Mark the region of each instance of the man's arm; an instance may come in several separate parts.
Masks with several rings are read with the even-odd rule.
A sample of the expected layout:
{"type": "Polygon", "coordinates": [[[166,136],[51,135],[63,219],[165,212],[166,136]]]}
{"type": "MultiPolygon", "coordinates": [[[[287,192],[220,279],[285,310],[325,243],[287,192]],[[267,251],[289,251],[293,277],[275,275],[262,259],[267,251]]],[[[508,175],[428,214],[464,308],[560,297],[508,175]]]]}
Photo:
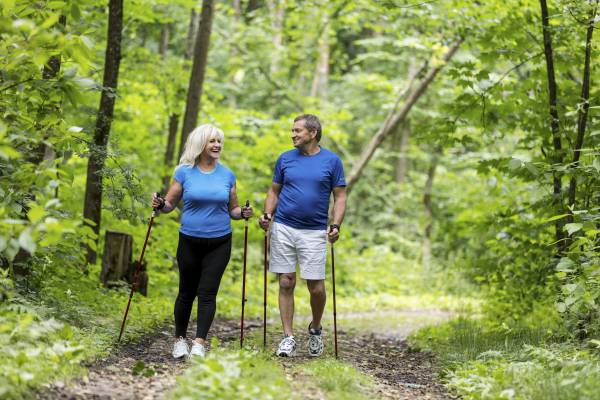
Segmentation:
{"type": "Polygon", "coordinates": [[[278,201],[278,197],[280,193],[283,185],[273,182],[267,193],[264,209],[264,213],[259,219],[259,223],[262,229],[267,230],[271,221],[273,212],[275,211],[278,201]],[[267,218],[265,220],[265,214],[267,214],[267,218]]]}
{"type": "MultiPolygon", "coordinates": [[[[339,187],[334,187],[333,192],[334,200],[332,220],[332,225],[340,226],[342,223],[344,218],[346,206],[346,187],[342,186],[337,186],[339,187]]],[[[331,243],[334,243],[339,237],[339,229],[332,229],[328,226],[328,236],[331,243]]]]}

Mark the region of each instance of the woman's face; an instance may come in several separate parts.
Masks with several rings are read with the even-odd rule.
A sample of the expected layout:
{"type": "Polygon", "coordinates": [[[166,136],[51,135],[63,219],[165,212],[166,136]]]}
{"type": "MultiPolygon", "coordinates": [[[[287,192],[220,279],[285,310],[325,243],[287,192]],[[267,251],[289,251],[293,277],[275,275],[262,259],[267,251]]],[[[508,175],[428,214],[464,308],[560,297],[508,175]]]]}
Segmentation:
{"type": "Polygon", "coordinates": [[[222,147],[221,140],[217,137],[212,137],[208,142],[206,146],[201,155],[202,156],[207,159],[219,159],[221,153],[222,147]]]}

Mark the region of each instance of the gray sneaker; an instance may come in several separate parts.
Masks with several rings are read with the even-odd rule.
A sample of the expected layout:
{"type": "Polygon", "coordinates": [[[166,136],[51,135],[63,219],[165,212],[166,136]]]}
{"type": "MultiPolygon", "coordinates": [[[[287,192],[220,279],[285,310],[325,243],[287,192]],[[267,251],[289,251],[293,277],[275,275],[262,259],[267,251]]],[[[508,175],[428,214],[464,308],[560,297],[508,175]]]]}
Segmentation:
{"type": "Polygon", "coordinates": [[[292,357],[296,355],[296,342],[294,336],[285,336],[280,343],[277,351],[275,355],[283,357],[292,357]]]}
{"type": "Polygon", "coordinates": [[[188,352],[188,346],[185,338],[181,337],[178,337],[175,342],[173,349],[172,354],[175,359],[179,359],[187,357],[189,353],[188,352]]]}
{"type": "Polygon", "coordinates": [[[195,341],[192,341],[192,347],[190,353],[190,357],[198,357],[202,358],[206,356],[205,355],[206,350],[204,345],[195,341]]]}
{"type": "Polygon", "coordinates": [[[309,323],[309,335],[308,348],[308,352],[311,357],[315,357],[319,356],[323,353],[324,347],[322,336],[322,327],[316,328],[311,328],[309,323]]]}

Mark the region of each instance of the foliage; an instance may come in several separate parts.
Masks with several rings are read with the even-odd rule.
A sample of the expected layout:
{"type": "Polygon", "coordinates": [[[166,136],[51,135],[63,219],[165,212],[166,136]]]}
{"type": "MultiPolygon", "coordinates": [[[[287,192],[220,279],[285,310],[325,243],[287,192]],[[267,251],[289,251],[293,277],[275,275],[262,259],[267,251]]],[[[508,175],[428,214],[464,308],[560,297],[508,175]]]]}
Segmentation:
{"type": "Polygon", "coordinates": [[[321,389],[327,398],[344,399],[368,399],[374,382],[369,377],[362,374],[353,367],[337,360],[323,358],[303,365],[299,368],[315,381],[317,387],[321,389]]]}
{"type": "Polygon", "coordinates": [[[568,342],[558,343],[565,332],[556,325],[559,319],[545,320],[540,316],[540,320],[530,322],[529,326],[496,328],[485,321],[477,321],[462,318],[436,327],[423,329],[411,338],[411,344],[417,348],[433,350],[440,358],[445,367],[444,378],[450,387],[465,399],[590,399],[596,397],[600,367],[600,360],[596,350],[579,348],[568,342]]]}
{"type": "MultiPolygon", "coordinates": [[[[222,162],[236,172],[239,200],[249,200],[260,213],[277,155],[291,148],[288,131],[294,115],[306,112],[318,113],[324,124],[323,146],[341,154],[347,174],[388,114],[403,104],[402,91],[423,77],[458,36],[465,41],[410,113],[410,138],[405,149],[400,147],[401,128],[379,146],[350,197],[340,243],[336,244],[339,310],[358,311],[386,308],[478,309],[481,300],[486,329],[458,325],[439,329],[455,345],[458,359],[469,360],[489,348],[512,355],[521,352],[521,342],[539,346],[545,336],[537,319],[551,315],[553,331],[583,342],[600,334],[599,263],[599,154],[597,69],[592,68],[589,122],[579,163],[573,163],[578,116],[582,109],[581,88],[587,18],[595,2],[548,1],[558,90],[561,150],[555,148],[551,130],[539,3],[533,0],[401,2],[365,0],[275,0],[264,2],[217,2],[208,66],[199,122],[213,122],[226,132],[222,162]],[[328,57],[326,86],[316,90],[319,60],[328,57]],[[423,208],[424,187],[433,178],[431,217],[423,208]],[[401,182],[397,179],[399,158],[405,157],[408,172],[401,182]],[[431,241],[433,264],[423,265],[426,241],[431,241]],[[556,228],[567,234],[565,249],[558,251],[556,228]],[[567,204],[570,178],[576,183],[575,204],[567,204]],[[433,168],[431,153],[441,151],[438,165],[433,168]],[[556,177],[562,186],[558,194],[553,191],[556,177]]],[[[100,238],[81,219],[88,156],[96,150],[92,145],[106,39],[106,3],[95,0],[10,0],[0,7],[0,314],[7,322],[0,339],[16,349],[39,349],[40,367],[34,380],[21,380],[19,370],[29,377],[32,363],[19,363],[9,356],[15,393],[24,393],[29,384],[76,371],[75,361],[98,356],[114,345],[115,322],[125,295],[125,288],[109,291],[97,285],[98,265],[86,266],[81,249],[84,244],[103,250],[103,230],[117,230],[133,235],[136,257],[143,241],[149,214],[149,194],[161,188],[163,177],[172,175],[173,160],[164,160],[168,120],[182,113],[190,62],[186,55],[190,10],[200,5],[192,0],[135,1],[126,3],[122,66],[103,182],[104,196],[100,238]],[[68,342],[65,358],[55,372],[47,369],[52,340],[68,342]],[[18,321],[48,330],[47,339],[28,342],[18,321]],[[60,69],[51,73],[50,66],[60,57],[60,69]],[[167,50],[160,45],[168,32],[167,50]]],[[[140,299],[139,310],[157,310],[131,317],[130,339],[167,317],[175,294],[178,212],[157,217],[146,255],[152,292],[149,299],[140,299]]],[[[237,316],[241,292],[243,223],[234,222],[234,251],[218,297],[219,316],[237,316]]],[[[249,236],[248,316],[260,316],[263,310],[257,294],[262,292],[262,233],[251,220],[249,236]]],[[[308,313],[307,292],[298,289],[298,313],[308,313]]],[[[276,299],[277,282],[270,276],[269,299],[276,299]]],[[[592,45],[592,66],[598,65],[598,50],[592,45]]],[[[269,301],[269,315],[277,314],[275,301],[269,301]]],[[[240,355],[231,359],[232,364],[249,362],[240,355]]],[[[436,350],[450,354],[439,342],[436,350]]]]}
{"type": "Polygon", "coordinates": [[[178,380],[178,386],[169,394],[169,398],[180,399],[216,399],[229,398],[252,399],[258,398],[265,399],[288,399],[294,397],[280,367],[269,359],[264,353],[255,351],[230,350],[213,348],[204,359],[192,359],[193,363],[178,380]]]}

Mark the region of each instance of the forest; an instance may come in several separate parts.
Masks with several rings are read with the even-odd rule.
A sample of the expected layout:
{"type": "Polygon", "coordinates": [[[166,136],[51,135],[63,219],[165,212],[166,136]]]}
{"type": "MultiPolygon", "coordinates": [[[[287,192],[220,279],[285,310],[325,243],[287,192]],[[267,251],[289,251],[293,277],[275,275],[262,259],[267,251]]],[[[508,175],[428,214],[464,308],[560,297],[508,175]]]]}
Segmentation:
{"type": "MultiPolygon", "coordinates": [[[[0,398],[247,399],[598,399],[600,390],[600,129],[599,50],[595,24],[600,21],[599,0],[107,0],[1,0],[0,13],[0,398]],[[321,146],[339,155],[344,165],[348,205],[335,250],[337,329],[334,340],[331,261],[328,257],[324,322],[325,354],[317,359],[276,357],[273,353],[281,336],[276,275],[267,275],[267,341],[263,346],[263,233],[258,224],[278,155],[293,148],[290,131],[296,115],[317,114],[323,126],[321,146]],[[173,307],[178,288],[177,243],[181,211],[157,215],[149,232],[152,193],[166,193],[190,131],[208,122],[225,132],[220,162],[236,174],[239,203],[250,202],[256,214],[248,221],[247,253],[244,249],[245,221],[233,221],[232,256],[221,282],[207,357],[187,362],[172,361],[173,307]],[[143,293],[134,294],[121,341],[118,337],[136,264],[143,247],[143,293]],[[247,262],[244,346],[238,345],[244,258],[247,262]],[[116,253],[127,270],[114,277],[105,268],[116,253]]],[[[300,279],[296,291],[296,329],[305,331],[310,321],[309,295],[300,279]]]]}

